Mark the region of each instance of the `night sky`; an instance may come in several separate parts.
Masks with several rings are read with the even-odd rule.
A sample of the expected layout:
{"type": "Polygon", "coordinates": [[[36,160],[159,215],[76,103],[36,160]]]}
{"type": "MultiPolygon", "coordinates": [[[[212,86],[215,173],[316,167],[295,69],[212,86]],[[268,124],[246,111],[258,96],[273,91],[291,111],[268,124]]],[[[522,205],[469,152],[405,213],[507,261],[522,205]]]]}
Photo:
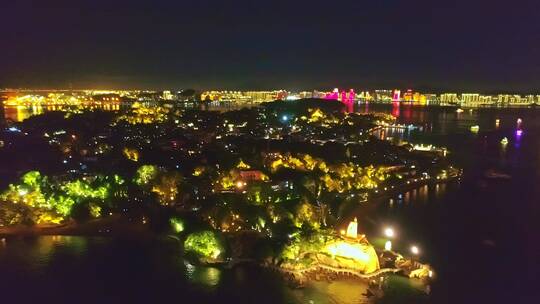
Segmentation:
{"type": "Polygon", "coordinates": [[[81,0],[59,1],[7,1],[0,2],[0,87],[73,88],[130,88],[171,89],[191,87],[198,89],[327,89],[335,87],[363,89],[390,88],[396,87],[438,91],[450,90],[463,91],[500,92],[507,91],[540,92],[540,0],[518,1],[487,0],[483,1],[390,0],[320,1],[246,1],[208,0],[186,1],[121,1],[81,0]]]}

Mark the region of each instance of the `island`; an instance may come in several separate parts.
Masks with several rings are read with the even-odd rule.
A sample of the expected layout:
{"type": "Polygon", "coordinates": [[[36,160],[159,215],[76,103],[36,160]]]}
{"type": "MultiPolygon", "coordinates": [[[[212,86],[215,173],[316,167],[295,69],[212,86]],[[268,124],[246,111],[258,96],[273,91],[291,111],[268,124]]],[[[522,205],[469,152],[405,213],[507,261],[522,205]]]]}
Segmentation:
{"type": "Polygon", "coordinates": [[[336,280],[347,276],[369,283],[369,296],[383,296],[385,278],[389,273],[420,279],[427,287],[437,272],[418,257],[419,248],[412,246],[410,255],[392,251],[392,230],[388,230],[383,246],[372,244],[358,226],[365,219],[354,211],[361,206],[375,206],[381,197],[429,184],[445,183],[461,177],[461,170],[453,166],[446,157],[448,151],[444,148],[405,142],[396,143],[374,135],[384,129],[415,127],[397,124],[393,116],[375,113],[367,114],[351,113],[340,101],[319,99],[301,99],[292,101],[275,101],[252,107],[225,111],[213,110],[206,105],[188,107],[175,104],[154,105],[133,101],[109,111],[89,108],[66,108],[31,117],[19,123],[12,123],[1,133],[0,162],[2,181],[0,195],[0,234],[3,238],[15,235],[129,235],[141,237],[166,236],[178,242],[190,262],[219,267],[234,267],[239,263],[253,263],[280,273],[292,286],[301,287],[311,280],[336,280]]]}

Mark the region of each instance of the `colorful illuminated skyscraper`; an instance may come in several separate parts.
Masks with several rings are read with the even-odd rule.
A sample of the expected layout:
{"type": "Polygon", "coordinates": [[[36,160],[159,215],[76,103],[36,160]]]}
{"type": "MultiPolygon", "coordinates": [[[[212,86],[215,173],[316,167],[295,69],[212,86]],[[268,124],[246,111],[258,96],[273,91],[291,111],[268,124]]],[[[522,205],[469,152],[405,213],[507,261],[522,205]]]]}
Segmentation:
{"type": "Polygon", "coordinates": [[[400,90],[396,89],[393,91],[392,98],[392,102],[399,102],[401,100],[400,93],[401,95],[400,90]]]}

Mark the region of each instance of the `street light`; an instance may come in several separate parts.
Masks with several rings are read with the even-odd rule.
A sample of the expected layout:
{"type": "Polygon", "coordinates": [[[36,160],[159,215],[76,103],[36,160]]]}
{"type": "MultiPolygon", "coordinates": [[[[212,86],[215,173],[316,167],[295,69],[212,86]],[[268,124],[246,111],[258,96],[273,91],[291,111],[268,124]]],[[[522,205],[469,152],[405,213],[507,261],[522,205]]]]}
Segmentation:
{"type": "Polygon", "coordinates": [[[388,227],[386,228],[385,228],[384,232],[385,236],[389,238],[393,238],[395,234],[393,228],[389,227],[388,227]]]}
{"type": "Polygon", "coordinates": [[[392,249],[392,242],[389,240],[385,242],[385,246],[384,247],[386,251],[391,251],[392,249]]]}
{"type": "Polygon", "coordinates": [[[410,249],[412,254],[417,255],[419,254],[419,248],[417,246],[413,245],[410,249]]]}

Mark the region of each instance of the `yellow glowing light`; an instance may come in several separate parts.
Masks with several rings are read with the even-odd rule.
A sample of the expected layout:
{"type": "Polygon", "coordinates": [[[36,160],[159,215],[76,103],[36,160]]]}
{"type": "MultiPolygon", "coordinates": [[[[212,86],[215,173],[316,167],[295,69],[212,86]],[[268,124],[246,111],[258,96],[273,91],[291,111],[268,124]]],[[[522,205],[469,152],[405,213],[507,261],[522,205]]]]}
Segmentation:
{"type": "Polygon", "coordinates": [[[126,158],[135,162],[137,162],[139,159],[139,152],[135,149],[127,148],[127,147],[123,149],[123,153],[126,158]]]}
{"type": "Polygon", "coordinates": [[[411,253],[415,255],[418,255],[419,253],[419,248],[417,246],[413,245],[412,247],[411,245],[411,253]]]}
{"type": "Polygon", "coordinates": [[[357,228],[358,224],[357,222],[357,218],[353,218],[355,219],[349,223],[347,230],[346,236],[352,238],[357,238],[357,228]]]}
{"type": "Polygon", "coordinates": [[[197,167],[196,169],[195,167],[193,174],[194,176],[198,176],[202,175],[202,174],[205,170],[205,168],[203,167],[197,167]]]}
{"type": "Polygon", "coordinates": [[[327,247],[327,251],[333,256],[339,256],[356,260],[359,260],[364,262],[368,262],[370,257],[367,253],[362,250],[362,247],[357,244],[353,244],[345,242],[338,242],[333,244],[332,244],[327,247]]]}
{"type": "Polygon", "coordinates": [[[244,162],[242,161],[244,160],[240,160],[238,164],[237,163],[237,168],[239,169],[246,170],[252,168],[249,165],[244,162]]]}

